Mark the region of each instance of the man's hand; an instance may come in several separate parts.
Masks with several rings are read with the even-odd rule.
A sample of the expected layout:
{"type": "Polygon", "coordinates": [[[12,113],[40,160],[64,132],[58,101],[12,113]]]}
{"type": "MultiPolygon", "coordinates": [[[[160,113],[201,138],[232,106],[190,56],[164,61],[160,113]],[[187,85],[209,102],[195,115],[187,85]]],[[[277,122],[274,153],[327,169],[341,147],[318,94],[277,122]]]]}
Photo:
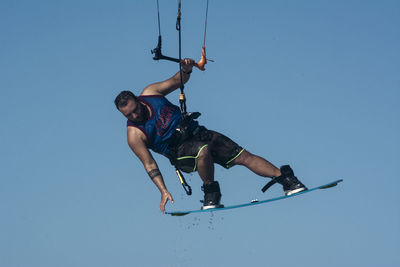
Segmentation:
{"type": "Polygon", "coordinates": [[[181,61],[182,71],[186,73],[190,73],[191,72],[193,67],[196,63],[193,59],[187,58],[186,58],[181,61]]]}
{"type": "Polygon", "coordinates": [[[165,210],[165,206],[169,199],[170,200],[172,204],[174,201],[171,194],[167,191],[163,192],[162,191],[161,196],[160,209],[163,214],[165,210]]]}

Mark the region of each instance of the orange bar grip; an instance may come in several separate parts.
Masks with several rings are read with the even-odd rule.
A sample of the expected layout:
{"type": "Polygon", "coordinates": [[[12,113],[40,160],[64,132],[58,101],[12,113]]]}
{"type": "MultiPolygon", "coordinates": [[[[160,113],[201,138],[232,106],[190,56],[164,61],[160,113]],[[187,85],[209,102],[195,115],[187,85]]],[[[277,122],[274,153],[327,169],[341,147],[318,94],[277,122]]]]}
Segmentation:
{"type": "Polygon", "coordinates": [[[206,52],[205,47],[203,44],[202,49],[202,55],[200,60],[195,66],[199,69],[203,71],[205,70],[205,64],[207,64],[206,52]]]}

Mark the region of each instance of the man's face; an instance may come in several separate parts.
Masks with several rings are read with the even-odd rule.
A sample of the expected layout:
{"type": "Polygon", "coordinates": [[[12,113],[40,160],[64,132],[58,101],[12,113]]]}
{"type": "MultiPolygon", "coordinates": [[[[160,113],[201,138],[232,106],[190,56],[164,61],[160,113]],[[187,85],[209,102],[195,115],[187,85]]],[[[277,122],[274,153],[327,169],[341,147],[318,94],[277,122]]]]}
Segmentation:
{"type": "Polygon", "coordinates": [[[135,99],[129,99],[127,105],[119,108],[119,111],[129,120],[136,122],[142,122],[144,121],[146,117],[145,106],[137,101],[133,100],[135,99]]]}

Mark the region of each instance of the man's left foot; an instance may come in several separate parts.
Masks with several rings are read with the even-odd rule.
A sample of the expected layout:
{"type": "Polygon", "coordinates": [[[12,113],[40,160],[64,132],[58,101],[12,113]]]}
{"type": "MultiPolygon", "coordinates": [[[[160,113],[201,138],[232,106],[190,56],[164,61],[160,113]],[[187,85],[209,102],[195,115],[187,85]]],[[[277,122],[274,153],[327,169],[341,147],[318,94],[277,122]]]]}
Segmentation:
{"type": "Polygon", "coordinates": [[[221,195],[219,184],[217,181],[214,181],[208,184],[204,184],[202,188],[204,192],[204,197],[203,206],[200,208],[203,210],[217,208],[222,208],[225,206],[221,204],[220,205],[221,195]]]}

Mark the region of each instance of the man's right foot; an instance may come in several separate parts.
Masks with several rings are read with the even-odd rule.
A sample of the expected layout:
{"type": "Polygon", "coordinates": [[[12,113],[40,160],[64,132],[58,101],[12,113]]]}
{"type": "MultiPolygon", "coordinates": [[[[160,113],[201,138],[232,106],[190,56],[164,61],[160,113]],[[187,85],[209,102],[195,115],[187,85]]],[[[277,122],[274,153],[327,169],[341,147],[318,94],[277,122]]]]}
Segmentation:
{"type": "Polygon", "coordinates": [[[306,190],[308,190],[307,187],[298,180],[293,171],[289,165],[285,165],[280,168],[281,174],[281,176],[276,178],[277,182],[281,184],[282,184],[285,195],[290,195],[306,190]]]}
{"type": "Polygon", "coordinates": [[[208,184],[204,184],[202,188],[204,192],[204,197],[203,206],[200,208],[203,210],[217,208],[222,208],[225,206],[221,204],[220,205],[221,195],[219,184],[217,181],[215,181],[208,184]]]}

